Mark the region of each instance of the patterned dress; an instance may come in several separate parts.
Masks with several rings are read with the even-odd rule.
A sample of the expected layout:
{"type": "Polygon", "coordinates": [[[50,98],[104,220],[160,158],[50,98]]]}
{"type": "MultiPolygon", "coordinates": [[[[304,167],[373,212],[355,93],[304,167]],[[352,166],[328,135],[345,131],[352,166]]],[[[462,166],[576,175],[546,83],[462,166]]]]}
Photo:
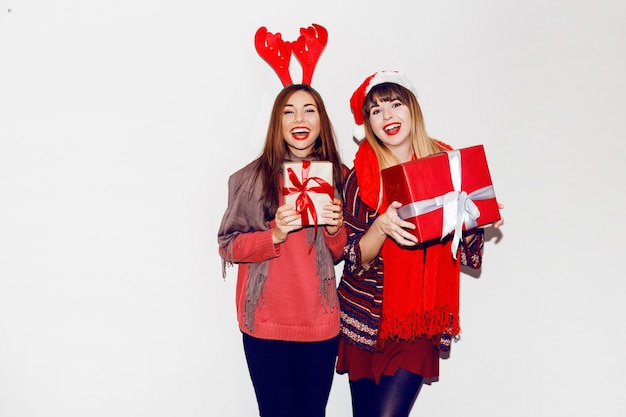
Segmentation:
{"type": "MultiPolygon", "coordinates": [[[[360,239],[379,214],[361,200],[359,186],[354,168],[348,174],[344,191],[344,220],[349,239],[344,251],[344,270],[338,289],[341,312],[341,333],[337,373],[348,373],[351,380],[363,378],[372,378],[378,381],[381,375],[393,375],[399,367],[421,375],[427,379],[434,379],[438,377],[440,352],[449,350],[451,339],[455,336],[452,331],[438,334],[436,338],[418,334],[411,338],[391,337],[380,339],[379,335],[382,322],[384,318],[383,299],[384,289],[384,260],[381,253],[366,265],[362,265],[359,244],[360,239]]],[[[468,244],[461,238],[459,264],[476,269],[480,268],[484,243],[484,229],[478,229],[468,244]]],[[[421,243],[410,256],[420,256],[435,245],[449,245],[450,237],[443,242],[438,241],[421,243]]],[[[422,271],[415,271],[416,280],[421,276],[422,271]]],[[[424,261],[424,269],[438,265],[427,265],[424,261]]],[[[456,279],[461,279],[458,273],[456,279]]]]}

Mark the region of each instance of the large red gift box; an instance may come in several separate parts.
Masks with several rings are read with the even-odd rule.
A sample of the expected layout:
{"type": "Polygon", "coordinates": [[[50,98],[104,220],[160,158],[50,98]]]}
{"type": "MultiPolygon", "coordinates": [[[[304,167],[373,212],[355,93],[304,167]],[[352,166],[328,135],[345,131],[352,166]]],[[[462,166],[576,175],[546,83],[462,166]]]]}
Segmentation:
{"type": "Polygon", "coordinates": [[[443,238],[454,231],[457,242],[453,249],[457,247],[462,231],[496,222],[501,218],[483,145],[476,146],[443,152],[387,168],[381,171],[385,196],[388,202],[397,201],[404,205],[397,212],[401,218],[416,225],[416,230],[407,229],[417,237],[420,242],[443,238]]]}
{"type": "Polygon", "coordinates": [[[290,223],[294,225],[313,226],[322,225],[326,223],[321,214],[324,210],[323,207],[332,203],[334,197],[333,174],[333,166],[331,162],[327,161],[314,161],[305,160],[297,162],[285,162],[283,165],[283,175],[284,183],[283,187],[284,203],[294,205],[295,208],[302,216],[290,223]]]}

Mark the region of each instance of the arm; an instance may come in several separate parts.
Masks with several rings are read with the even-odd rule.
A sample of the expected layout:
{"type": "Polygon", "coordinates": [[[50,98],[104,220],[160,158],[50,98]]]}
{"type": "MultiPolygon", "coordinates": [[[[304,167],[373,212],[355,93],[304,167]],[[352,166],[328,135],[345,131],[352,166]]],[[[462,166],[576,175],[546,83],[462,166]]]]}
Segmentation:
{"type": "Polygon", "coordinates": [[[239,233],[231,239],[229,246],[219,246],[219,252],[220,256],[230,263],[256,262],[260,262],[280,256],[280,246],[273,243],[273,230],[269,230],[243,233],[239,233]]]}
{"type": "MultiPolygon", "coordinates": [[[[484,247],[484,235],[485,229],[482,227],[480,228],[468,231],[464,234],[464,238],[461,241],[460,250],[461,264],[477,270],[481,267],[484,247]]],[[[503,223],[505,221],[501,218],[500,220],[493,224],[484,227],[492,227],[499,228],[503,223]]],[[[499,203],[499,209],[503,209],[505,205],[499,203]]]]}
{"type": "Polygon", "coordinates": [[[338,262],[341,258],[343,254],[343,250],[347,240],[347,236],[345,228],[343,226],[344,222],[342,205],[340,198],[334,198],[333,203],[324,207],[324,211],[321,215],[325,220],[326,225],[322,228],[326,244],[330,251],[334,262],[338,262]]]}
{"type": "Polygon", "coordinates": [[[473,230],[461,240],[460,249],[460,255],[461,265],[469,267],[473,269],[480,269],[482,262],[484,243],[484,228],[479,228],[474,230],[473,230]]]}
{"type": "Polygon", "coordinates": [[[370,269],[383,264],[379,253],[386,236],[378,229],[374,225],[379,216],[374,209],[363,203],[360,197],[356,175],[353,169],[347,176],[344,191],[344,207],[343,214],[347,236],[347,240],[344,251],[344,259],[347,267],[354,276],[360,276],[370,269]]]}
{"type": "Polygon", "coordinates": [[[386,211],[375,219],[371,226],[361,238],[360,242],[361,256],[363,264],[369,263],[380,251],[387,237],[394,239],[400,246],[414,246],[418,243],[417,238],[406,230],[407,228],[414,229],[415,225],[400,218],[397,213],[397,209],[401,207],[401,203],[393,201],[389,206],[386,211]]]}
{"type": "Polygon", "coordinates": [[[279,247],[275,245],[273,225],[264,218],[257,190],[259,188],[251,181],[253,169],[249,166],[237,172],[230,177],[228,183],[228,203],[218,231],[218,250],[226,265],[241,262],[261,262],[279,255],[279,247]]]}
{"type": "MultiPolygon", "coordinates": [[[[361,259],[361,250],[360,241],[362,237],[370,228],[370,224],[376,218],[376,214],[374,210],[362,202],[359,196],[359,187],[354,169],[346,177],[346,181],[344,189],[344,205],[343,209],[344,227],[346,229],[347,241],[344,250],[344,255],[345,267],[349,270],[351,275],[356,276],[363,273],[365,268],[361,259]]],[[[371,260],[370,263],[376,263],[376,260],[371,260]]],[[[380,256],[376,259],[380,262],[380,256]]]]}
{"type": "Polygon", "coordinates": [[[344,248],[347,242],[347,233],[345,227],[341,226],[335,234],[331,234],[324,228],[324,238],[327,246],[330,251],[332,258],[335,263],[339,261],[342,257],[344,252],[344,248]]]}

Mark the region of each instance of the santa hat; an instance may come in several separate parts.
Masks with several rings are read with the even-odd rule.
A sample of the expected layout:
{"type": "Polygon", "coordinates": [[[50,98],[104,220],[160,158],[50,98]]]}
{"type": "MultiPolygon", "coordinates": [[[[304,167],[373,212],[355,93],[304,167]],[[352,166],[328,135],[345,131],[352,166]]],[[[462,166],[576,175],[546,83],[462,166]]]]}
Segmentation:
{"type": "Polygon", "coordinates": [[[356,124],[353,133],[355,139],[360,140],[365,138],[363,107],[364,100],[371,88],[379,84],[386,83],[393,83],[405,87],[417,96],[416,90],[410,80],[402,73],[398,71],[386,71],[382,70],[375,73],[366,78],[353,94],[350,100],[350,106],[355,119],[356,124]]]}

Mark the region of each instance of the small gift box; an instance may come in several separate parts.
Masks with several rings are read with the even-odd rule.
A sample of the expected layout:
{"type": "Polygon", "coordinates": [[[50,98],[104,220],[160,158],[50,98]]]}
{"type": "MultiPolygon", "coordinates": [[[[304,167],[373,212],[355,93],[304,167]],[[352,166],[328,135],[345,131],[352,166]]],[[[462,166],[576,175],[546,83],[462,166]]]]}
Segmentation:
{"type": "Polygon", "coordinates": [[[483,145],[476,146],[443,152],[387,168],[381,171],[385,196],[388,202],[397,201],[404,205],[397,212],[401,218],[416,225],[416,229],[410,230],[421,242],[444,237],[454,232],[453,253],[454,257],[463,231],[495,222],[501,219],[483,145]]]}
{"type": "Polygon", "coordinates": [[[331,162],[327,161],[312,161],[304,160],[297,162],[285,162],[283,168],[283,174],[284,184],[283,189],[284,203],[292,204],[301,215],[300,219],[295,220],[289,224],[308,226],[311,225],[315,226],[325,224],[325,219],[319,215],[324,211],[323,207],[331,203],[334,197],[333,174],[333,166],[331,162]]]}

